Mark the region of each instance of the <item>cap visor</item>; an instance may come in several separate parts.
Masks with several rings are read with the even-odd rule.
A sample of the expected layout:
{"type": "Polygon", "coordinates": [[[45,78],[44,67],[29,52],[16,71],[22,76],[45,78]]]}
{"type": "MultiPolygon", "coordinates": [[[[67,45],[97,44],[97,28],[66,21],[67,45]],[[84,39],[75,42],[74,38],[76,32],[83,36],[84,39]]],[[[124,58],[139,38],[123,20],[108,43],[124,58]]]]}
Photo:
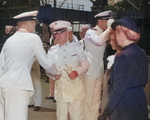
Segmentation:
{"type": "Polygon", "coordinates": [[[54,32],[54,34],[58,34],[66,31],[67,28],[63,28],[63,29],[54,30],[53,34],[54,32]]]}

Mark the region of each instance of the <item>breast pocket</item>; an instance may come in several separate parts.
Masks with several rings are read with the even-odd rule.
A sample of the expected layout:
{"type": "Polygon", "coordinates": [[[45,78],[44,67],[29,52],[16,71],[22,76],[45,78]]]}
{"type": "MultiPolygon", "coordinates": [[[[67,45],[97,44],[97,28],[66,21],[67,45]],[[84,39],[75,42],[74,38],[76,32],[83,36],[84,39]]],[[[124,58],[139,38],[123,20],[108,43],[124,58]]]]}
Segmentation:
{"type": "Polygon", "coordinates": [[[76,54],[69,56],[68,61],[68,65],[72,66],[73,68],[73,69],[79,66],[79,62],[77,54],[76,54]]]}

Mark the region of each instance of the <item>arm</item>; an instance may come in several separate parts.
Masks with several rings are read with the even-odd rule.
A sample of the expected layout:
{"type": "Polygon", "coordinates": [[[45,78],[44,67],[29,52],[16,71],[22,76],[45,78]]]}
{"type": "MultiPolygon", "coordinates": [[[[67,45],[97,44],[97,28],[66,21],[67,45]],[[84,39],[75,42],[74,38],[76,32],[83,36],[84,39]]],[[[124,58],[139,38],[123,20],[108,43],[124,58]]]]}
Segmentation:
{"type": "Polygon", "coordinates": [[[104,32],[99,35],[98,35],[96,30],[89,29],[86,33],[84,40],[86,41],[87,40],[96,45],[99,46],[106,42],[109,38],[109,35],[111,31],[110,27],[109,29],[108,27],[104,32]]]}
{"type": "Polygon", "coordinates": [[[36,55],[37,59],[41,66],[45,69],[48,76],[53,76],[59,74],[57,69],[55,65],[54,65],[50,59],[49,61],[45,51],[43,47],[43,45],[39,36],[36,36],[33,41],[33,45],[34,51],[36,55]]]}
{"type": "MultiPolygon", "coordinates": [[[[48,61],[54,63],[53,56],[51,49],[49,49],[47,53],[48,61]]],[[[54,80],[55,80],[59,79],[61,75],[61,72],[62,71],[58,70],[59,75],[54,75],[56,76],[50,75],[49,76],[50,78],[54,80]]]]}
{"type": "Polygon", "coordinates": [[[111,31],[111,25],[114,21],[114,19],[109,19],[107,22],[107,28],[104,32],[97,34],[97,31],[90,29],[87,31],[84,39],[87,40],[88,40],[92,43],[98,46],[102,45],[104,43],[109,39],[109,35],[111,31]]]}

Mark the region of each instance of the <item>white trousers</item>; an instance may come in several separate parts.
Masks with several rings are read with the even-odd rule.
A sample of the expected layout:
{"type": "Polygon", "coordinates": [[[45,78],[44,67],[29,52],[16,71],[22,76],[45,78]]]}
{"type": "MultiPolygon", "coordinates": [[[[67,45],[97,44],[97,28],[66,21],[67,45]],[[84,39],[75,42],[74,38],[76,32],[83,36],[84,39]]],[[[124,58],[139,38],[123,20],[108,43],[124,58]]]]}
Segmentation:
{"type": "Polygon", "coordinates": [[[99,110],[101,99],[102,83],[103,76],[102,78],[99,78],[97,79],[87,75],[84,78],[85,88],[86,96],[85,94],[84,107],[84,120],[97,120],[97,118],[99,115],[99,110]]]}
{"type": "Polygon", "coordinates": [[[34,69],[31,71],[31,76],[33,84],[34,89],[34,93],[32,97],[31,95],[30,101],[30,105],[34,104],[34,106],[41,106],[42,102],[42,95],[41,80],[40,71],[39,64],[36,60],[33,64],[32,68],[34,69]]]}
{"type": "Polygon", "coordinates": [[[34,93],[32,97],[31,95],[30,101],[30,105],[34,104],[34,106],[41,106],[42,100],[42,92],[41,83],[41,79],[37,78],[37,77],[34,73],[34,75],[31,74],[32,79],[34,88],[34,93]]]}
{"type": "Polygon", "coordinates": [[[28,116],[28,106],[29,102],[30,94],[27,90],[25,90],[14,88],[0,88],[0,120],[27,120],[28,116]]]}
{"type": "Polygon", "coordinates": [[[57,102],[57,120],[68,120],[68,113],[70,117],[70,120],[83,120],[84,115],[83,108],[83,99],[77,102],[61,102],[57,101],[56,104],[57,102]]]}

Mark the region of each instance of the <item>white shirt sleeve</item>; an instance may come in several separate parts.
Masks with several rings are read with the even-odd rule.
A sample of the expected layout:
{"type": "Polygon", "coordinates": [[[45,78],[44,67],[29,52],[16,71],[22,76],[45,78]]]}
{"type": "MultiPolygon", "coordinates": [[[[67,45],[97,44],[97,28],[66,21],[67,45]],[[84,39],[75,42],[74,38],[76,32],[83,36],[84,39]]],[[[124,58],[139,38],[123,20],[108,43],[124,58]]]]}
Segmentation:
{"type": "Polygon", "coordinates": [[[59,74],[57,69],[55,65],[53,64],[51,60],[48,60],[48,58],[46,54],[46,52],[43,47],[42,42],[39,36],[36,36],[33,41],[34,41],[33,45],[34,51],[38,61],[43,68],[45,69],[48,76],[51,76],[59,74]]]}
{"type": "Polygon", "coordinates": [[[104,43],[109,39],[109,35],[111,31],[110,28],[107,28],[103,33],[99,34],[98,35],[96,30],[89,29],[86,33],[84,40],[88,40],[92,43],[98,46],[102,45],[104,43]]]}

